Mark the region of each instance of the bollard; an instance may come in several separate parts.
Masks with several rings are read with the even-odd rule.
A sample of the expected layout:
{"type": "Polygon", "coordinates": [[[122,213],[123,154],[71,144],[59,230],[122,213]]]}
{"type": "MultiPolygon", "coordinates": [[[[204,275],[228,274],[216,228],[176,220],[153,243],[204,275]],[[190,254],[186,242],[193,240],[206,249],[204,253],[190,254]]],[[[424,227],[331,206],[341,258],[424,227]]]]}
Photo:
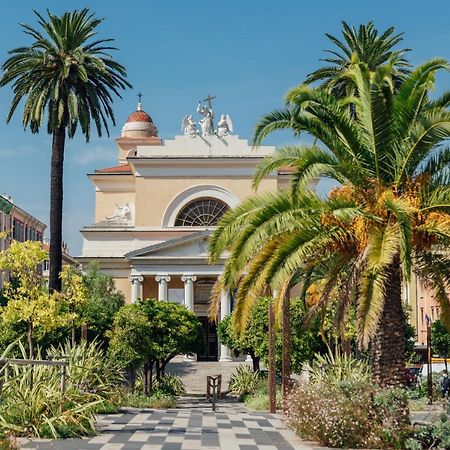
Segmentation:
{"type": "Polygon", "coordinates": [[[212,404],[212,411],[215,412],[216,410],[217,399],[220,397],[221,392],[221,375],[216,375],[218,376],[207,376],[207,398],[212,404]],[[212,394],[211,392],[212,389],[212,394]]]}

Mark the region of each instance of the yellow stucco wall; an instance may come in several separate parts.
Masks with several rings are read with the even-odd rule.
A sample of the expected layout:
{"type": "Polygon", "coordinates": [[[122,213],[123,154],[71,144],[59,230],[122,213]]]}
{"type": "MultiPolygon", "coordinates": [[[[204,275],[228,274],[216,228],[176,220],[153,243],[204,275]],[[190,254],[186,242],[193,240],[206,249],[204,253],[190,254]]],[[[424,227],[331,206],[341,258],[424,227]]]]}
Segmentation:
{"type": "Polygon", "coordinates": [[[116,207],[116,203],[120,206],[124,205],[128,202],[134,205],[135,201],[135,197],[134,192],[110,192],[96,191],[96,196],[95,223],[106,220],[106,216],[111,216],[114,214],[116,207]]]}
{"type": "Polygon", "coordinates": [[[125,301],[127,304],[131,302],[131,286],[130,282],[128,278],[122,278],[114,277],[115,285],[116,289],[120,291],[124,294],[125,298],[125,301]]]}
{"type": "MultiPolygon", "coordinates": [[[[241,199],[248,197],[254,193],[251,184],[251,178],[244,179],[240,178],[236,179],[225,178],[221,179],[215,178],[166,178],[162,179],[154,178],[142,178],[140,177],[136,179],[136,219],[135,226],[161,226],[163,216],[168,206],[176,196],[185,190],[193,186],[200,185],[214,185],[222,187],[229,191],[241,199]]],[[[276,179],[268,179],[262,181],[259,188],[259,192],[277,189],[277,183],[276,179]]]]}

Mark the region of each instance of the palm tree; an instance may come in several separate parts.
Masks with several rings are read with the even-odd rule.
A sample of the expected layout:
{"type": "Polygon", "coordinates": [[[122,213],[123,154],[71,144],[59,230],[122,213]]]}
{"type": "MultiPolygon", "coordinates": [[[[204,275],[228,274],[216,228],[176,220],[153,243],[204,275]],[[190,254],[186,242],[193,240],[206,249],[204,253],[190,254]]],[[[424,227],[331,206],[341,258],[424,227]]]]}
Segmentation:
{"type": "Polygon", "coordinates": [[[341,76],[357,61],[367,64],[370,71],[374,71],[379,67],[391,62],[394,69],[393,77],[397,85],[408,72],[409,64],[404,56],[410,49],[395,50],[395,48],[403,39],[403,33],[395,34],[395,27],[388,28],[380,35],[372,22],[361,24],[357,30],[342,20],[342,29],[343,41],[326,32],[326,36],[338,49],[325,50],[330,56],[321,60],[330,64],[311,73],[307,77],[305,83],[309,84],[319,81],[322,87],[329,90],[338,97],[343,97],[352,93],[353,85],[348,78],[341,76]]]}
{"type": "Polygon", "coordinates": [[[291,190],[255,196],[224,215],[213,235],[210,244],[210,258],[215,262],[226,249],[230,254],[216,290],[237,288],[235,324],[238,330],[244,328],[253,299],[269,286],[283,297],[283,287],[293,274],[320,287],[319,308],[328,302],[332,291],[340,291],[338,313],[340,317],[353,296],[357,298],[357,326],[359,343],[365,349],[371,344],[373,377],[380,385],[393,386],[402,383],[405,360],[404,351],[405,318],[401,293],[402,283],[408,283],[413,269],[433,290],[441,303],[442,319],[450,326],[450,304],[447,294],[450,288],[450,256],[445,250],[450,244],[450,148],[443,146],[450,137],[450,91],[432,102],[427,94],[434,86],[435,72],[448,66],[445,60],[436,59],[426,62],[411,73],[398,88],[393,87],[395,71],[388,65],[371,72],[365,63],[357,63],[345,73],[355,85],[359,95],[340,99],[322,89],[301,86],[288,93],[287,109],[268,114],[257,125],[254,142],[258,144],[275,129],[292,129],[295,134],[306,133],[315,138],[316,144],[284,148],[261,163],[254,180],[255,188],[264,176],[280,167],[294,167],[291,190]],[[308,182],[317,177],[327,177],[339,181],[340,185],[324,200],[308,189],[308,182]],[[354,102],[358,112],[356,120],[346,106],[354,102]]]}
{"type": "Polygon", "coordinates": [[[47,132],[52,135],[50,210],[50,264],[49,287],[51,291],[61,291],[62,247],[63,167],[66,134],[70,139],[75,135],[78,125],[88,142],[91,132],[91,122],[95,124],[96,132],[100,137],[104,128],[109,136],[108,120],[115,124],[114,114],[112,108],[112,93],[120,97],[119,90],[132,86],[127,82],[125,68],[115,61],[107,52],[116,49],[109,44],[113,39],[98,39],[96,29],[103,20],[95,17],[87,8],[65,13],[59,17],[47,12],[47,19],[35,11],[41,31],[22,23],[22,30],[34,40],[30,46],[17,48],[10,51],[10,56],[2,66],[4,72],[0,82],[1,87],[11,83],[14,94],[7,121],[11,120],[21,100],[25,98],[22,122],[25,129],[29,127],[32,133],[38,133],[47,116],[47,132]]]}

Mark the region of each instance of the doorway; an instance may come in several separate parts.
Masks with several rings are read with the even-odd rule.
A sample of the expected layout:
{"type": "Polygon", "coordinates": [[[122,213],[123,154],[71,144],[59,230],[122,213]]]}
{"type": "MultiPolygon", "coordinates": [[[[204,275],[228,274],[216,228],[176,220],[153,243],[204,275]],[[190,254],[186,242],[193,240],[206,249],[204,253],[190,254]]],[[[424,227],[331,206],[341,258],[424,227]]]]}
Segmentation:
{"type": "Polygon", "coordinates": [[[207,317],[198,317],[202,325],[202,345],[200,350],[197,355],[197,361],[218,361],[218,347],[217,328],[216,323],[209,321],[207,317]]]}

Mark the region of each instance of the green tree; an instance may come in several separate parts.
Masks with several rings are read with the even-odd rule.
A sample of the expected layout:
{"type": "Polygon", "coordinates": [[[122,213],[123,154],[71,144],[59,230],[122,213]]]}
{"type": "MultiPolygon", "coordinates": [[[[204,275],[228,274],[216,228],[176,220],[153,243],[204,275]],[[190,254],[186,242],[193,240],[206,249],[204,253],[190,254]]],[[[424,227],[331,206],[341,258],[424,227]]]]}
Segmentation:
{"type": "Polygon", "coordinates": [[[395,50],[395,48],[402,40],[403,33],[395,34],[395,27],[390,27],[380,34],[372,22],[360,25],[357,30],[342,20],[342,40],[326,32],[327,37],[335,47],[330,50],[325,50],[328,56],[322,60],[330,65],[321,68],[308,75],[305,83],[310,84],[318,81],[322,87],[330,91],[340,99],[354,92],[354,85],[348,78],[342,75],[357,61],[365,63],[371,72],[388,63],[392,64],[394,82],[398,85],[407,73],[410,66],[404,56],[410,49],[395,50]]]}
{"type": "Polygon", "coordinates": [[[142,307],[141,303],[124,305],[117,313],[114,318],[114,325],[111,331],[108,332],[110,340],[109,353],[115,359],[125,368],[130,370],[132,387],[134,390],[135,377],[136,369],[140,368],[149,358],[153,344],[153,338],[152,325],[142,307]]]}
{"type": "MultiPolygon", "coordinates": [[[[221,342],[233,350],[236,356],[242,353],[249,354],[252,358],[254,371],[259,370],[259,362],[261,357],[267,368],[269,354],[268,331],[268,310],[271,299],[267,297],[261,297],[256,300],[252,307],[245,331],[239,334],[233,327],[232,320],[232,315],[228,316],[218,324],[218,335],[221,342]]],[[[290,303],[291,317],[291,366],[293,371],[299,373],[303,363],[312,360],[314,354],[325,351],[326,347],[320,336],[319,321],[315,320],[306,327],[304,320],[306,309],[301,299],[292,299],[290,303]]],[[[277,371],[281,372],[282,360],[282,331],[278,325],[276,332],[276,361],[277,371]]]]}
{"type": "Polygon", "coordinates": [[[113,329],[110,333],[110,353],[121,361],[125,367],[129,368],[134,372],[138,367],[144,366],[144,390],[147,394],[152,384],[153,370],[156,369],[156,376],[158,381],[164,377],[166,367],[170,360],[178,354],[185,354],[197,351],[201,342],[201,324],[193,312],[188,311],[184,306],[169,302],[162,302],[149,299],[141,303],[123,306],[115,316],[113,329]]]}
{"type": "Polygon", "coordinates": [[[67,319],[65,315],[61,314],[61,303],[56,293],[49,295],[45,287],[43,278],[39,268],[47,257],[46,253],[42,248],[40,243],[28,241],[23,243],[13,241],[9,248],[0,254],[0,270],[7,270],[14,279],[14,283],[7,281],[5,285],[5,296],[7,300],[7,305],[1,308],[1,316],[4,326],[26,324],[30,359],[34,358],[34,343],[35,333],[44,333],[65,324],[67,319]]]}
{"type": "Polygon", "coordinates": [[[196,315],[181,305],[171,302],[163,302],[149,299],[142,303],[143,309],[147,315],[149,321],[152,325],[152,331],[153,335],[152,340],[153,344],[148,362],[151,369],[155,363],[156,369],[156,374],[158,380],[164,376],[165,369],[170,360],[178,354],[182,354],[195,353],[201,344],[202,329],[201,324],[196,315]]]}
{"type": "Polygon", "coordinates": [[[91,134],[91,122],[93,122],[100,137],[104,128],[109,135],[108,120],[115,124],[112,106],[112,92],[120,97],[119,90],[131,86],[126,80],[126,72],[123,66],[116,62],[107,52],[115,49],[109,45],[112,39],[98,39],[96,30],[103,20],[97,18],[87,8],[66,13],[59,17],[48,12],[47,18],[35,11],[38,20],[39,30],[25,24],[20,25],[24,32],[34,40],[30,46],[16,48],[10,51],[10,56],[2,66],[4,72],[0,82],[0,87],[12,83],[14,95],[7,120],[11,120],[21,100],[25,99],[22,120],[24,128],[29,128],[34,133],[38,133],[47,114],[47,132],[52,135],[51,171],[50,176],[50,266],[49,285],[50,291],[61,291],[62,247],[63,174],[63,166],[66,135],[70,138],[74,137],[78,125],[88,142],[91,134]]]}
{"type": "Polygon", "coordinates": [[[90,263],[83,275],[83,283],[87,292],[87,298],[82,307],[81,314],[82,321],[86,323],[88,331],[88,340],[98,339],[105,344],[109,343],[107,333],[112,327],[116,312],[124,305],[124,297],[122,293],[116,289],[114,279],[108,274],[101,272],[97,263],[90,263]]]}
{"type": "Polygon", "coordinates": [[[450,304],[447,294],[450,284],[450,256],[438,250],[450,245],[450,178],[448,172],[450,153],[444,142],[450,138],[449,92],[434,100],[429,99],[437,70],[449,68],[445,60],[429,60],[408,75],[397,90],[394,86],[394,72],[389,64],[371,72],[365,63],[356,63],[344,73],[354,84],[359,95],[340,100],[323,90],[301,86],[288,92],[286,109],[266,115],[257,126],[254,141],[256,146],[275,129],[292,129],[296,135],[307,134],[315,139],[316,144],[287,147],[262,161],[255,177],[255,188],[263,177],[281,167],[293,167],[291,191],[258,195],[223,216],[210,241],[210,256],[214,263],[226,249],[231,251],[217,289],[237,289],[236,307],[236,328],[244,330],[254,298],[270,286],[282,296],[285,283],[299,268],[305,273],[303,282],[308,283],[315,272],[320,274],[320,300],[315,308],[318,313],[329,300],[334,288],[340,292],[337,316],[341,318],[353,297],[357,298],[357,338],[363,349],[371,343],[373,377],[380,385],[395,385],[402,383],[405,363],[405,318],[401,295],[402,282],[408,282],[413,269],[430,284],[441,304],[442,320],[450,325],[450,304]],[[318,177],[330,178],[340,183],[325,200],[309,190],[307,185],[318,177]],[[347,105],[353,103],[357,112],[356,121],[347,105]]]}
{"type": "Polygon", "coordinates": [[[63,290],[60,296],[68,308],[67,319],[71,326],[71,340],[72,346],[75,346],[75,333],[77,327],[81,326],[82,322],[81,318],[83,305],[86,303],[87,297],[87,291],[82,277],[73,267],[66,265],[61,272],[62,286],[63,290]]]}
{"type": "Polygon", "coordinates": [[[450,354],[450,334],[447,328],[441,320],[437,320],[432,324],[431,329],[431,343],[433,352],[444,359],[445,369],[446,370],[448,369],[447,364],[447,360],[450,354]]]}

